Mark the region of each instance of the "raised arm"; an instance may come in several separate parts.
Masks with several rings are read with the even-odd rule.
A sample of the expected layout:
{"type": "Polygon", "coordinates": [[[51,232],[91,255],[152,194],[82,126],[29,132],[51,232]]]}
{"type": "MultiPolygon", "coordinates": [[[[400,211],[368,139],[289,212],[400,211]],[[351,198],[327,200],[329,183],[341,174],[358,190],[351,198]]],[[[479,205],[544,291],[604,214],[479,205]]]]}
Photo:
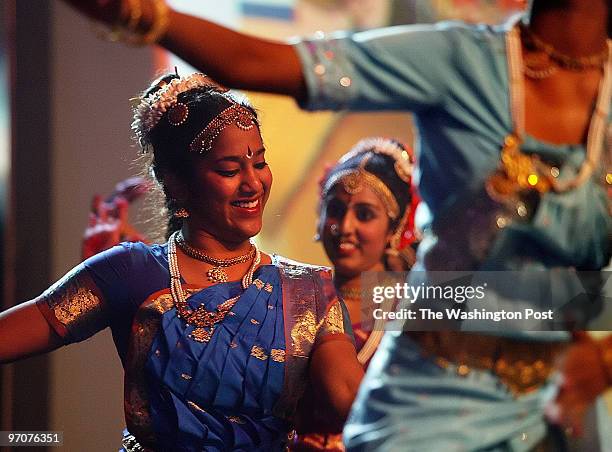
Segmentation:
{"type": "Polygon", "coordinates": [[[6,363],[51,351],[63,345],[63,341],[50,326],[36,305],[36,300],[32,300],[21,304],[0,313],[0,363],[6,363]]]}
{"type": "MultiPolygon", "coordinates": [[[[158,43],[227,87],[288,95],[300,100],[305,97],[306,89],[299,60],[294,47],[288,44],[260,39],[234,31],[206,20],[183,14],[170,9],[168,26],[158,43]]],[[[88,16],[108,24],[125,23],[129,20],[129,3],[125,0],[64,0],[69,4],[88,16]]],[[[141,0],[142,13],[138,27],[144,32],[150,29],[154,16],[153,3],[149,0],[141,0]]]]}

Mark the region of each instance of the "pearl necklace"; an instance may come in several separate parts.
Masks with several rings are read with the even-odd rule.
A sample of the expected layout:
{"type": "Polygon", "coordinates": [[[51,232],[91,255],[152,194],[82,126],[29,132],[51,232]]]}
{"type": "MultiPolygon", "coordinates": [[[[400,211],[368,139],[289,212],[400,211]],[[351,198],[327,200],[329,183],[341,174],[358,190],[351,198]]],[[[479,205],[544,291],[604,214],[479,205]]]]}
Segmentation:
{"type": "MultiPolygon", "coordinates": [[[[217,324],[221,322],[231,310],[240,297],[240,295],[229,299],[218,305],[214,311],[208,311],[202,304],[194,310],[190,309],[186,299],[185,293],[182,289],[181,283],[181,279],[176,251],[176,246],[180,232],[176,231],[169,239],[168,244],[168,257],[170,276],[170,291],[177,310],[178,317],[185,321],[186,325],[194,325],[195,328],[189,337],[193,338],[196,342],[209,342],[217,324]]],[[[261,253],[254,244],[255,255],[252,263],[250,267],[243,277],[241,283],[243,289],[245,289],[252,283],[254,272],[261,260],[261,253]]]]}

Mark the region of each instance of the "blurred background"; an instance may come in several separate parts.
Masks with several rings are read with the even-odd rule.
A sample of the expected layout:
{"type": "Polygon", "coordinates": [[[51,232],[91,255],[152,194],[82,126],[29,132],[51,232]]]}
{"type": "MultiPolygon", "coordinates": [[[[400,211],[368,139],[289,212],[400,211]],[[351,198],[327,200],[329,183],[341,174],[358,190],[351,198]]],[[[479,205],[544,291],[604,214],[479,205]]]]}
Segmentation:
{"type": "MultiPolygon", "coordinates": [[[[96,27],[57,0],[0,0],[0,239],[2,309],[34,297],[79,262],[81,239],[93,193],[110,194],[116,182],[136,173],[132,163],[138,152],[130,132],[131,113],[129,99],[142,90],[155,75],[177,67],[181,75],[193,70],[160,49],[132,48],[98,39],[96,27]]],[[[264,250],[311,263],[327,264],[321,246],[314,242],[318,186],[325,164],[332,163],[362,137],[373,135],[390,136],[412,145],[413,138],[409,113],[344,114],[300,112],[293,101],[276,96],[247,93],[262,115],[262,129],[274,178],[273,190],[266,211],[264,228],[257,240],[264,250]]],[[[122,370],[108,330],[86,342],[1,369],[0,390],[1,419],[0,430],[55,430],[64,432],[64,451],[106,451],[119,449],[123,421],[122,370]]],[[[521,0],[242,0],[170,0],[174,7],[262,37],[277,39],[343,29],[363,29],[381,26],[450,19],[497,23],[516,12],[521,0]]],[[[129,215],[144,228],[140,204],[133,205],[129,215]]]]}

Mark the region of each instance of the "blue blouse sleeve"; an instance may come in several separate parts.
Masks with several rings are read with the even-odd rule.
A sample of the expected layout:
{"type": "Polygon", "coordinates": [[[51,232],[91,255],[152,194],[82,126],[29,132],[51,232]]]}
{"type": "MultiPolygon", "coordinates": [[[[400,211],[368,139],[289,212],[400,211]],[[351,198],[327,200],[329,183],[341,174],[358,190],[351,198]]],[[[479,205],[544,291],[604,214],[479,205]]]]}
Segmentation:
{"type": "Polygon", "coordinates": [[[130,299],[130,287],[128,283],[131,279],[131,270],[133,267],[134,259],[133,252],[134,244],[130,243],[122,243],[84,261],[83,266],[101,292],[106,302],[110,305],[113,310],[120,309],[122,300],[130,299]]]}
{"type": "Polygon", "coordinates": [[[140,253],[134,253],[132,249],[135,244],[124,243],[90,258],[78,265],[42,294],[37,300],[37,305],[46,319],[59,336],[67,343],[82,341],[110,325],[114,317],[127,313],[130,308],[130,301],[133,297],[130,281],[134,279],[133,275],[134,261],[140,253]]]}
{"type": "Polygon", "coordinates": [[[309,110],[327,109],[374,110],[416,110],[425,109],[442,103],[448,90],[457,40],[457,31],[462,28],[447,22],[434,25],[415,25],[391,27],[356,33],[337,33],[329,36],[321,35],[296,42],[295,47],[301,61],[308,92],[307,99],[299,106],[309,110]]]}

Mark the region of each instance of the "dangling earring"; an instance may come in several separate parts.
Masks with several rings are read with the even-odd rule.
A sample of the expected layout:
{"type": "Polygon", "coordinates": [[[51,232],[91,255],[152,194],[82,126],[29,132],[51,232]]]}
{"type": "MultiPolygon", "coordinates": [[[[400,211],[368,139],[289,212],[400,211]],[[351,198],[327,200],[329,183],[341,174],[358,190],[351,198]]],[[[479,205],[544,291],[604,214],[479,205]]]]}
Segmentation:
{"type": "Polygon", "coordinates": [[[339,225],[336,223],[334,223],[329,226],[330,234],[331,235],[337,238],[340,234],[339,225]]]}
{"type": "Polygon", "coordinates": [[[189,213],[186,209],[181,207],[174,212],[173,216],[176,218],[185,219],[185,218],[189,218],[190,214],[189,213]]]}
{"type": "Polygon", "coordinates": [[[319,233],[318,232],[314,234],[313,239],[314,242],[319,242],[321,239],[321,237],[319,233]]]}

